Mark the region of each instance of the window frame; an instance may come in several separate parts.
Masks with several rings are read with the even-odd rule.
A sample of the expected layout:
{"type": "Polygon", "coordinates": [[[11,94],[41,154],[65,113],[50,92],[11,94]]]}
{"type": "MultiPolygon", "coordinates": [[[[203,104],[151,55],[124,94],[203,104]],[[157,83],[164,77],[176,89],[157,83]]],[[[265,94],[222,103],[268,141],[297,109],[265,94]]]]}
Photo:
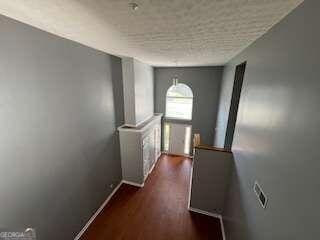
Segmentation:
{"type": "Polygon", "coordinates": [[[171,120],[188,121],[192,121],[193,117],[193,99],[194,97],[192,89],[186,84],[182,83],[178,83],[185,86],[191,90],[192,96],[188,97],[180,96],[173,97],[175,96],[168,96],[168,93],[170,89],[172,86],[169,87],[166,93],[165,104],[165,119],[171,120]],[[190,113],[191,111],[191,116],[190,118],[186,118],[172,117],[167,115],[168,98],[169,99],[191,99],[191,106],[190,113]]]}

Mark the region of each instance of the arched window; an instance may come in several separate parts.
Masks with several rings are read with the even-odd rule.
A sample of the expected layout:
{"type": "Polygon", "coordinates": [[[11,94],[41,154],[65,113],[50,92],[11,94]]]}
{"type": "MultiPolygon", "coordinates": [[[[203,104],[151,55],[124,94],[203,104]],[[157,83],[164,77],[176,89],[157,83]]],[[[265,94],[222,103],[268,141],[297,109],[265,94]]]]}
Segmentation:
{"type": "Polygon", "coordinates": [[[166,96],[166,112],[165,114],[167,118],[170,118],[186,120],[191,120],[192,118],[193,96],[192,90],[186,84],[178,83],[178,84],[171,86],[168,90],[166,96]]]}

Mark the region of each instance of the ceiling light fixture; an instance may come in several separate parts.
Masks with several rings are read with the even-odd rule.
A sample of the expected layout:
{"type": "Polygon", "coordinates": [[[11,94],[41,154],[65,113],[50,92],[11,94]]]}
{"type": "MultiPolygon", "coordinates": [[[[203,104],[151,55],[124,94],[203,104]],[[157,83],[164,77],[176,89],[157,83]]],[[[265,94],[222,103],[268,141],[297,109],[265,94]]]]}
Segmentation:
{"type": "Polygon", "coordinates": [[[133,11],[135,11],[139,9],[139,5],[137,3],[133,2],[132,2],[130,3],[129,4],[129,5],[133,11]]]}
{"type": "MultiPolygon", "coordinates": [[[[178,77],[176,74],[172,79],[173,82],[173,86],[177,86],[179,79],[178,81],[178,77]]],[[[177,68],[178,66],[178,60],[175,60],[176,66],[177,68]]]]}
{"type": "Polygon", "coordinates": [[[178,82],[178,78],[176,75],[175,78],[174,76],[172,80],[173,82],[173,86],[177,86],[178,82]]]}

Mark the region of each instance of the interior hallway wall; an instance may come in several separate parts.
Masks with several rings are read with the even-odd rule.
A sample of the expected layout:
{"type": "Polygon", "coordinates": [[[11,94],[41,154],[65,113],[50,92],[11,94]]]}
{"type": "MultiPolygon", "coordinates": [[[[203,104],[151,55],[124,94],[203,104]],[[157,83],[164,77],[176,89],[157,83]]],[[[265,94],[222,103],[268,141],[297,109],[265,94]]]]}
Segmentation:
{"type": "Polygon", "coordinates": [[[192,89],[194,96],[192,121],[185,121],[165,120],[171,122],[179,122],[192,124],[193,133],[201,133],[201,142],[212,145],[214,137],[216,122],[220,87],[222,76],[223,67],[217,66],[219,67],[159,67],[155,68],[155,112],[161,113],[165,113],[166,95],[168,88],[173,85],[172,78],[177,76],[179,80],[179,83],[185,83],[192,89]]]}
{"type": "Polygon", "coordinates": [[[306,1],[262,37],[227,64],[224,75],[219,115],[221,120],[226,117],[231,96],[235,67],[244,61],[248,61],[245,74],[236,127],[233,148],[235,167],[231,189],[225,208],[224,219],[228,240],[278,240],[289,239],[293,240],[308,239],[316,239],[320,234],[318,223],[320,210],[319,205],[320,200],[319,183],[320,155],[317,145],[320,141],[320,106],[320,83],[319,79],[320,73],[319,63],[320,49],[320,30],[318,26],[320,19],[319,11],[320,7],[320,2],[315,0],[306,1]],[[254,180],[259,182],[268,199],[267,208],[263,209],[260,205],[253,191],[254,180]]]}
{"type": "Polygon", "coordinates": [[[36,229],[38,239],[54,240],[61,239],[73,239],[112,191],[110,185],[116,186],[121,181],[121,169],[116,127],[123,124],[122,72],[120,59],[73,42],[47,33],[0,15],[0,168],[0,228],[12,229],[32,227],[36,229]]]}

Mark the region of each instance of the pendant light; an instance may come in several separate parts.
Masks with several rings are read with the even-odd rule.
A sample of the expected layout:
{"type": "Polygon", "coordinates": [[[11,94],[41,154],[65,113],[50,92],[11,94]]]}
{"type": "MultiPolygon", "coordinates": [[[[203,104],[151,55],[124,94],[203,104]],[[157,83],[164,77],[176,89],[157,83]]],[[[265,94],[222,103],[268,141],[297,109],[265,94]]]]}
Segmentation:
{"type": "Polygon", "coordinates": [[[178,77],[176,76],[174,77],[173,77],[172,81],[173,79],[173,86],[176,86],[178,83],[178,77]]]}
{"type": "MultiPolygon", "coordinates": [[[[178,82],[178,78],[176,74],[172,79],[173,82],[173,86],[177,86],[178,82]]],[[[178,67],[178,61],[176,60],[175,59],[176,67],[178,67]]]]}

